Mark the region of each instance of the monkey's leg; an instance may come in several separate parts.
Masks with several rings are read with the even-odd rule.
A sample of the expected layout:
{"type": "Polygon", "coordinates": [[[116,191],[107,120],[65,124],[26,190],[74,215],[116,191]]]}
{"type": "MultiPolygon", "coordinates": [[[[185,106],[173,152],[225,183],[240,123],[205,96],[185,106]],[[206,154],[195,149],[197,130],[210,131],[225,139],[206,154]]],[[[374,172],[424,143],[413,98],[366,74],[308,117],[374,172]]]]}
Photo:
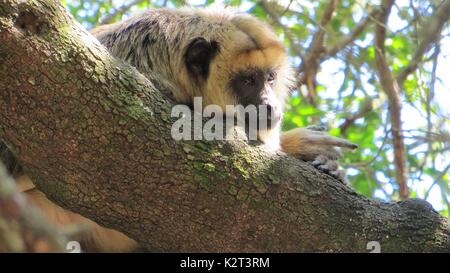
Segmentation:
{"type": "Polygon", "coordinates": [[[58,227],[63,227],[69,225],[80,225],[87,226],[88,230],[82,232],[77,240],[79,240],[82,252],[130,252],[135,250],[138,248],[138,244],[132,239],[120,232],[112,229],[105,228],[90,220],[76,213],[66,210],[50,201],[43,193],[36,189],[31,180],[25,175],[24,175],[16,179],[17,186],[24,194],[29,201],[54,225],[58,227]]]}
{"type": "Polygon", "coordinates": [[[318,126],[313,126],[311,127],[293,129],[281,135],[281,144],[282,150],[288,154],[305,161],[309,162],[318,169],[344,182],[345,182],[345,172],[338,170],[338,165],[336,160],[342,157],[342,153],[336,148],[338,147],[352,149],[356,149],[358,146],[344,139],[331,136],[324,132],[325,128],[318,126]]]}

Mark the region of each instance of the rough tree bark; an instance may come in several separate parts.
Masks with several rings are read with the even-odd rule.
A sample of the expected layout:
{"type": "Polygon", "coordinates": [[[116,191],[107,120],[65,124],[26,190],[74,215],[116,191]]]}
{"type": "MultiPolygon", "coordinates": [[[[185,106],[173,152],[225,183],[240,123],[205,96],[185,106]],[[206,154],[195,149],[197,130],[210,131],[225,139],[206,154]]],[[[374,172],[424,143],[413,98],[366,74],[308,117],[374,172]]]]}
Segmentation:
{"type": "Polygon", "coordinates": [[[384,203],[365,198],[331,177],[318,171],[305,163],[281,154],[271,154],[241,141],[226,142],[186,141],[176,142],[171,138],[170,129],[174,119],[170,117],[172,103],[157,90],[157,81],[150,82],[134,69],[110,56],[89,33],[76,23],[56,1],[42,0],[29,1],[0,0],[0,136],[15,153],[38,187],[59,205],[82,214],[106,226],[120,230],[150,249],[156,251],[331,251],[352,251],[365,252],[368,241],[380,241],[382,251],[450,251],[450,221],[434,211],[428,203],[418,200],[411,200],[395,203],[384,203]]]}

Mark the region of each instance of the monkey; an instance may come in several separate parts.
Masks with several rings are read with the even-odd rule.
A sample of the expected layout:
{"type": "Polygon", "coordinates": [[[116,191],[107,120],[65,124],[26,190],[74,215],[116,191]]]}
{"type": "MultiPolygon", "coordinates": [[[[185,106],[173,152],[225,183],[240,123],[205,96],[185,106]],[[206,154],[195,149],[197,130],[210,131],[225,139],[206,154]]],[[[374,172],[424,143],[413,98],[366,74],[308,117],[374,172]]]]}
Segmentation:
{"type": "MultiPolygon", "coordinates": [[[[141,73],[149,78],[154,78],[170,87],[161,91],[179,104],[192,105],[194,97],[202,97],[203,105],[217,105],[223,109],[228,105],[254,105],[263,106],[266,110],[267,128],[258,128],[257,136],[261,144],[269,150],[275,150],[311,163],[320,170],[342,180],[342,174],[336,162],[342,155],[337,147],[356,149],[356,145],[346,140],[328,135],[323,128],[317,126],[295,129],[281,133],[281,121],[287,98],[292,88],[293,74],[285,47],[269,25],[246,13],[240,13],[230,9],[192,8],[183,8],[175,9],[164,8],[145,11],[126,20],[94,28],[91,33],[115,57],[133,66],[141,73]]],[[[70,223],[85,223],[91,226],[88,249],[95,251],[129,251],[138,247],[137,243],[120,232],[102,227],[78,214],[62,209],[47,199],[44,194],[37,190],[27,176],[20,176],[17,180],[23,191],[32,202],[43,211],[51,221],[62,225],[70,223]]]]}

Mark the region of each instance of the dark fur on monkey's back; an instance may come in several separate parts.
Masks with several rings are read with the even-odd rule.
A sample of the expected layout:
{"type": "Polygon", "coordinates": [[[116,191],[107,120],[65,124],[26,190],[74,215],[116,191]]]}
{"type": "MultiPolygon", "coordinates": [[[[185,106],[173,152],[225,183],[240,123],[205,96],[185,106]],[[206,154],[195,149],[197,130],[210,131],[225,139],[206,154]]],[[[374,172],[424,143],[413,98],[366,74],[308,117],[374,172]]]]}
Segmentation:
{"type": "Polygon", "coordinates": [[[12,176],[17,177],[23,174],[23,170],[21,166],[19,164],[16,158],[11,151],[6,145],[3,141],[0,140],[0,160],[6,168],[7,170],[12,176]]]}
{"type": "Polygon", "coordinates": [[[237,12],[231,9],[215,9],[211,8],[199,9],[182,8],[180,9],[163,9],[149,10],[123,21],[117,23],[96,27],[91,32],[114,56],[132,65],[149,78],[155,77],[157,81],[169,86],[173,93],[166,94],[179,103],[190,104],[195,96],[202,96],[205,104],[215,104],[220,106],[241,104],[229,88],[229,79],[246,69],[253,68],[266,70],[277,69],[277,84],[274,88],[282,101],[288,95],[291,73],[290,65],[283,46],[269,26],[248,14],[237,12]]]}

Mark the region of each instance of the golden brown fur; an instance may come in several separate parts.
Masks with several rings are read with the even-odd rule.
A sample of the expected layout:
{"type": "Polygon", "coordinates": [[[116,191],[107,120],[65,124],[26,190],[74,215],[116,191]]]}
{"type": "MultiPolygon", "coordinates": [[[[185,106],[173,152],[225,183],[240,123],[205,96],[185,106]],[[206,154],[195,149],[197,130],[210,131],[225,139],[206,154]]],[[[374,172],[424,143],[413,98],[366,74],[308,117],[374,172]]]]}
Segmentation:
{"type": "Polygon", "coordinates": [[[50,222],[58,227],[65,227],[69,225],[78,224],[83,231],[83,227],[87,229],[85,232],[81,231],[80,238],[74,238],[79,240],[83,252],[99,251],[104,252],[128,252],[137,249],[138,245],[135,241],[129,238],[121,232],[115,230],[102,227],[96,223],[78,214],[62,208],[49,200],[47,198],[44,194],[35,188],[28,176],[24,175],[15,180],[20,190],[24,193],[26,197],[35,207],[39,209],[48,220],[50,222]]]}

